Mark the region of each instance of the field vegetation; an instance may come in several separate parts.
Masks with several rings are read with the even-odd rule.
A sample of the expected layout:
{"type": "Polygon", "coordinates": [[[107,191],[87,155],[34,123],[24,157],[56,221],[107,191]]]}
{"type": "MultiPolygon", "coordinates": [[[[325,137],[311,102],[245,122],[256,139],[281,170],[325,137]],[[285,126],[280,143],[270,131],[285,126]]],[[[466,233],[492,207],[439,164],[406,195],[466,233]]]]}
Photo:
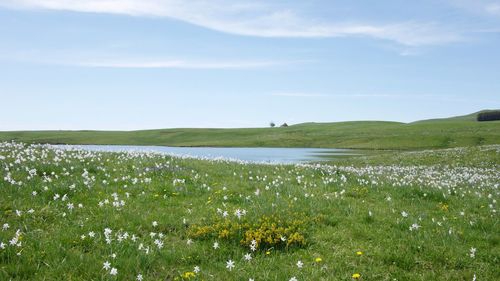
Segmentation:
{"type": "Polygon", "coordinates": [[[305,147],[409,150],[459,147],[495,144],[500,144],[500,121],[477,122],[478,113],[468,115],[442,119],[427,120],[410,123],[375,121],[360,121],[329,123],[307,123],[271,128],[213,129],[169,129],[134,131],[32,131],[0,132],[0,141],[13,141],[31,143],[70,144],[104,144],[137,145],[192,146],[239,147],[305,147]]]}
{"type": "Polygon", "coordinates": [[[272,165],[178,158],[152,153],[110,153],[56,148],[44,145],[5,142],[0,144],[0,280],[497,280],[500,275],[500,230],[498,208],[500,177],[500,145],[487,145],[476,147],[383,154],[316,164],[272,165]]]}

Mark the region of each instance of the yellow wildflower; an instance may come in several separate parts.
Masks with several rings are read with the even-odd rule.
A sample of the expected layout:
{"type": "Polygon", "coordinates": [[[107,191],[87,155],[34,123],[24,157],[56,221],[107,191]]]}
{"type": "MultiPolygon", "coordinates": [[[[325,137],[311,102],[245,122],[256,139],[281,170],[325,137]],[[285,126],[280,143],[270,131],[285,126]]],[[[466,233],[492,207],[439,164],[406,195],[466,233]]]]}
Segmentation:
{"type": "Polygon", "coordinates": [[[442,203],[439,203],[439,206],[442,211],[448,211],[449,205],[445,203],[440,202],[442,203]]]}
{"type": "Polygon", "coordinates": [[[183,273],[182,276],[183,279],[190,279],[195,277],[195,273],[193,272],[188,271],[188,272],[183,273]]]}

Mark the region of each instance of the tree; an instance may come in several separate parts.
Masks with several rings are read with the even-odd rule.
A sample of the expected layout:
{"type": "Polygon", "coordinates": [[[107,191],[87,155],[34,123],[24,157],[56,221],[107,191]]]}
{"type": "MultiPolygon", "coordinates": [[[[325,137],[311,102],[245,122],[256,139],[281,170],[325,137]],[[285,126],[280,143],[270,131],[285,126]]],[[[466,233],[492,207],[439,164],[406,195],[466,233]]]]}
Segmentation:
{"type": "Polygon", "coordinates": [[[498,110],[493,110],[495,111],[490,111],[479,113],[477,117],[477,121],[491,121],[500,120],[500,111],[498,110]]]}
{"type": "Polygon", "coordinates": [[[274,127],[277,125],[275,123],[271,121],[269,125],[271,126],[269,127],[274,127]]]}
{"type": "Polygon", "coordinates": [[[288,127],[288,125],[285,121],[285,123],[284,123],[279,127],[288,127]]]}

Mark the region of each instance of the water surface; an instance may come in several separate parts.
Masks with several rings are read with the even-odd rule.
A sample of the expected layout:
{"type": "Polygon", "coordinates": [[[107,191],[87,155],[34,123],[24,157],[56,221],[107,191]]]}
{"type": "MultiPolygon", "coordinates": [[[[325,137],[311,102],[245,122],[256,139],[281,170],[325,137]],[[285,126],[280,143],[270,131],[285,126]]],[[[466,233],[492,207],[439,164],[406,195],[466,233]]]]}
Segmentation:
{"type": "Polygon", "coordinates": [[[278,148],[244,147],[179,147],[157,146],[141,146],[119,145],[78,145],[72,146],[60,145],[56,147],[69,148],[78,148],[91,151],[118,152],[128,151],[143,152],[158,152],[176,156],[183,156],[201,158],[215,159],[220,158],[253,162],[280,163],[300,163],[309,162],[330,160],[345,156],[360,155],[359,151],[347,149],[309,148],[278,148]]]}

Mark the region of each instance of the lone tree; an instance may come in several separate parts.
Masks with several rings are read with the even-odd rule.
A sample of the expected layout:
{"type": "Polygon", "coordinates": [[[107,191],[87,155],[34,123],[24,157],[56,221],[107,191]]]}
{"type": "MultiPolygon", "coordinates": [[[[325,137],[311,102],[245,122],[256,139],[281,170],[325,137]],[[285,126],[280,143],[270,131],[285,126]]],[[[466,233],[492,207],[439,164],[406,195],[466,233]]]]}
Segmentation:
{"type": "Polygon", "coordinates": [[[271,121],[269,125],[271,126],[269,127],[274,127],[277,125],[275,123],[271,121]]]}
{"type": "Polygon", "coordinates": [[[280,127],[288,127],[288,124],[287,123],[283,123],[280,127]]]}

